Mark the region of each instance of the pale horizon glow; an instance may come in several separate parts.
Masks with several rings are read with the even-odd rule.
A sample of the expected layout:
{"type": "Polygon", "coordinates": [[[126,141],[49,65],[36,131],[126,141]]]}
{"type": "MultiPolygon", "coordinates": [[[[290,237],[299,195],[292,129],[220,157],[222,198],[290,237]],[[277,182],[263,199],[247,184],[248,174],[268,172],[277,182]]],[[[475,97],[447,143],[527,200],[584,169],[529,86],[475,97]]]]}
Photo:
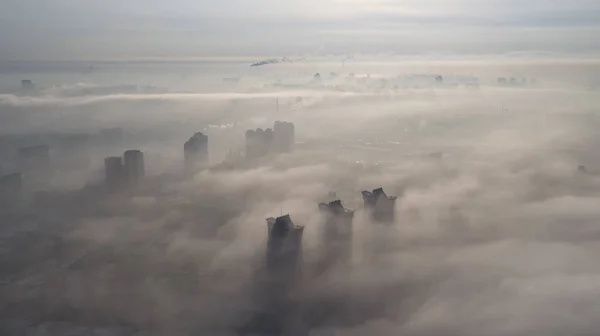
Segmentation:
{"type": "Polygon", "coordinates": [[[600,2],[585,0],[562,1],[540,0],[523,3],[515,0],[374,0],[333,0],[281,1],[269,0],[245,1],[137,0],[90,2],[71,0],[6,0],[0,15],[0,60],[112,60],[150,58],[155,59],[184,59],[214,57],[236,58],[259,55],[278,57],[289,55],[364,54],[501,54],[519,52],[535,52],[581,54],[597,53],[600,49],[596,37],[600,31],[600,2]]]}

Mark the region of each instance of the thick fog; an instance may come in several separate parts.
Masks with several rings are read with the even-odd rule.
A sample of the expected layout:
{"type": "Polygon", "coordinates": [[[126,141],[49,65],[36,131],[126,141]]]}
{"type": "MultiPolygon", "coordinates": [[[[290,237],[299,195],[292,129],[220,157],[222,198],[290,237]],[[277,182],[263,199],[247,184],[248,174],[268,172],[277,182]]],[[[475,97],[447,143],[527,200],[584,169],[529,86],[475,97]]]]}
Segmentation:
{"type": "Polygon", "coordinates": [[[50,165],[42,171],[23,173],[22,193],[0,208],[0,335],[453,335],[592,335],[599,329],[600,227],[599,85],[600,65],[593,60],[545,58],[411,61],[399,59],[347,60],[299,60],[249,67],[250,63],[160,63],[38,64],[32,68],[4,66],[0,92],[1,176],[20,171],[18,148],[43,144],[50,148],[50,165]],[[270,310],[263,279],[267,241],[267,218],[289,214],[296,225],[304,226],[301,272],[283,295],[286,315],[277,334],[251,329],[258,313],[270,310]],[[337,199],[354,211],[351,262],[319,267],[327,243],[324,238],[324,218],[316,204],[337,199]],[[295,123],[295,151],[252,160],[244,158],[246,129],[271,128],[276,120],[295,123]],[[144,152],[146,176],[137,188],[105,189],[104,157],[121,155],[130,148],[144,152]],[[375,223],[364,208],[360,191],[381,188],[397,198],[393,225],[375,223]],[[210,166],[191,174],[184,173],[184,143],[197,131],[209,137],[210,166]],[[102,136],[110,128],[122,128],[122,137],[102,136]],[[36,87],[25,90],[19,86],[21,79],[31,79],[36,87]],[[61,140],[79,134],[84,140],[61,140]]]}

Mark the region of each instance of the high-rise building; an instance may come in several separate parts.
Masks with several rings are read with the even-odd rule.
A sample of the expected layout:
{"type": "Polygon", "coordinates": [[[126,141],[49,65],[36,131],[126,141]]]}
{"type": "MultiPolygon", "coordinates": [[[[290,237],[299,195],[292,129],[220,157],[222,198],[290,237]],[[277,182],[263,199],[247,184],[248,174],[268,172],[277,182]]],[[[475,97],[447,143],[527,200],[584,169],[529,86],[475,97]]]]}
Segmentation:
{"type": "Polygon", "coordinates": [[[209,162],[208,147],[208,137],[202,133],[198,132],[193,135],[184,145],[185,169],[189,172],[195,172],[207,166],[209,162]]]}
{"type": "Polygon", "coordinates": [[[105,171],[105,177],[106,185],[111,188],[116,188],[122,185],[124,181],[124,175],[125,177],[124,170],[123,161],[121,157],[108,157],[104,159],[105,171]]]}
{"type": "Polygon", "coordinates": [[[34,146],[23,147],[19,149],[19,155],[22,171],[40,170],[47,170],[50,163],[50,151],[48,146],[44,145],[36,145],[34,146]]]}
{"type": "Polygon", "coordinates": [[[139,150],[127,150],[124,154],[124,170],[125,176],[129,184],[134,184],[138,182],[145,177],[145,173],[144,158],[143,152],[139,150]]]}
{"type": "Polygon", "coordinates": [[[267,155],[271,150],[274,136],[272,129],[268,129],[264,130],[260,128],[256,130],[248,130],[246,133],[246,158],[254,159],[263,157],[267,155]]]}
{"type": "Polygon", "coordinates": [[[363,191],[362,194],[364,202],[365,210],[371,213],[372,219],[377,222],[386,223],[393,223],[395,219],[395,208],[397,197],[393,196],[387,196],[382,187],[371,192],[367,191],[363,191]]]}
{"type": "Polygon", "coordinates": [[[267,266],[269,270],[278,274],[290,276],[294,276],[299,269],[302,258],[302,238],[304,227],[295,225],[291,219],[290,214],[276,218],[267,218],[268,233],[267,256],[267,266]]]}
{"type": "Polygon", "coordinates": [[[318,205],[321,212],[325,217],[324,238],[324,260],[327,267],[340,262],[347,262],[351,260],[352,256],[353,223],[354,211],[348,209],[343,206],[341,200],[337,200],[329,203],[321,203],[318,205]]]}
{"type": "Polygon", "coordinates": [[[295,127],[293,123],[276,121],[274,125],[274,134],[273,149],[277,152],[290,152],[293,150],[295,142],[295,127]]]}

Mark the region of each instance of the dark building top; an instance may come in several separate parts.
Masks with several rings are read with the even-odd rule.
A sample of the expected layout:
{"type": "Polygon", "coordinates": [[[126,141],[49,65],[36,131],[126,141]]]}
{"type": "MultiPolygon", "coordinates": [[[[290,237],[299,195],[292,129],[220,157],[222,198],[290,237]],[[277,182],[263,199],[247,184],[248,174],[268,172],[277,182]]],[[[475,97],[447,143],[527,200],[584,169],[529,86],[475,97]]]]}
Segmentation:
{"type": "Polygon", "coordinates": [[[23,79],[22,81],[21,79],[21,88],[26,90],[30,90],[34,89],[35,86],[32,80],[27,79],[23,79]]]}
{"type": "Polygon", "coordinates": [[[129,182],[134,182],[139,180],[145,177],[145,173],[144,156],[142,151],[138,150],[127,150],[124,154],[124,168],[126,177],[129,182]]]}
{"type": "Polygon", "coordinates": [[[277,271],[281,271],[289,275],[293,275],[294,271],[300,266],[298,264],[301,258],[303,226],[295,225],[289,215],[285,215],[277,218],[267,218],[268,232],[267,259],[267,266],[272,270],[277,271]]]}
{"type": "Polygon", "coordinates": [[[202,145],[208,142],[208,136],[200,132],[196,132],[184,145],[184,149],[187,150],[197,150],[201,149],[202,145]]]}
{"type": "Polygon", "coordinates": [[[290,232],[295,231],[303,231],[304,227],[295,225],[292,220],[289,214],[287,215],[276,218],[271,217],[267,219],[267,221],[269,232],[269,239],[278,238],[282,238],[287,236],[290,232]]]}
{"type": "Polygon", "coordinates": [[[376,222],[387,223],[393,223],[395,216],[395,208],[397,197],[393,196],[387,196],[382,187],[374,190],[371,192],[367,191],[363,191],[362,194],[365,208],[372,212],[372,217],[376,222]]]}
{"type": "Polygon", "coordinates": [[[336,200],[329,203],[320,203],[319,205],[319,209],[324,213],[332,214],[333,215],[337,216],[342,215],[353,216],[355,211],[353,210],[348,209],[343,206],[341,200],[336,200]]]}
{"type": "Polygon", "coordinates": [[[375,189],[371,192],[367,191],[363,191],[362,194],[365,205],[374,206],[375,206],[378,200],[383,199],[384,199],[392,201],[398,200],[396,196],[389,196],[384,192],[383,188],[377,188],[379,189],[375,189]]]}
{"type": "Polygon", "coordinates": [[[208,136],[200,132],[196,132],[188,141],[185,142],[184,147],[185,165],[187,170],[193,171],[203,166],[208,164],[209,160],[208,149],[208,136]]]}

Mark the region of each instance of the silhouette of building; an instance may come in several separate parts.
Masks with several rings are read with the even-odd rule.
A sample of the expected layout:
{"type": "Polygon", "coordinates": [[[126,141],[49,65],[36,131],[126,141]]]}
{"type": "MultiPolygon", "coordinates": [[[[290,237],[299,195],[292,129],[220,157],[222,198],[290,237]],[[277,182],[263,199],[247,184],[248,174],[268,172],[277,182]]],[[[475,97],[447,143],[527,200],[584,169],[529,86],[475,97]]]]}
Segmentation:
{"type": "Polygon", "coordinates": [[[34,146],[23,147],[19,149],[19,157],[21,165],[23,171],[38,170],[43,170],[47,169],[50,163],[50,151],[48,146],[44,145],[36,145],[34,146]]]}
{"type": "Polygon", "coordinates": [[[273,147],[274,151],[279,152],[290,152],[293,150],[295,142],[295,127],[293,123],[276,121],[274,125],[274,136],[273,147]]]}
{"type": "Polygon", "coordinates": [[[207,166],[209,162],[208,147],[208,137],[202,133],[198,132],[193,135],[184,145],[185,168],[187,172],[196,172],[201,169],[207,166]]]}
{"type": "Polygon", "coordinates": [[[22,189],[22,177],[20,173],[12,173],[14,174],[5,175],[0,178],[0,201],[5,204],[8,202],[11,202],[15,200],[20,196],[22,189]]]}
{"type": "Polygon", "coordinates": [[[145,177],[145,173],[144,156],[142,151],[138,150],[127,150],[124,154],[124,173],[128,183],[133,184],[137,183],[145,177]]]}
{"type": "Polygon", "coordinates": [[[270,151],[272,146],[274,134],[272,129],[268,129],[264,130],[260,128],[256,130],[250,130],[246,131],[246,152],[245,150],[246,157],[251,159],[260,158],[266,156],[270,151]]]}
{"type": "Polygon", "coordinates": [[[372,219],[377,222],[386,223],[393,223],[395,219],[395,208],[397,197],[393,196],[387,196],[382,187],[371,192],[367,191],[363,191],[362,193],[365,209],[366,211],[370,212],[372,219]]]}
{"type": "Polygon", "coordinates": [[[21,89],[26,91],[30,91],[35,89],[35,86],[32,80],[27,79],[23,79],[22,81],[21,79],[21,89]]]}
{"type": "Polygon", "coordinates": [[[124,170],[123,161],[121,157],[108,157],[104,159],[105,173],[105,181],[107,186],[111,188],[118,188],[123,184],[125,175],[124,170]]]}
{"type": "Polygon", "coordinates": [[[283,276],[286,278],[295,276],[300,267],[302,256],[302,238],[304,227],[295,225],[291,219],[290,214],[276,218],[267,218],[268,233],[267,254],[267,267],[270,272],[283,276]]]}
{"type": "Polygon", "coordinates": [[[354,211],[345,208],[342,204],[341,200],[336,200],[329,203],[321,203],[318,205],[321,212],[325,217],[324,240],[325,266],[327,267],[339,262],[347,262],[351,260],[352,254],[353,225],[354,211]]]}

